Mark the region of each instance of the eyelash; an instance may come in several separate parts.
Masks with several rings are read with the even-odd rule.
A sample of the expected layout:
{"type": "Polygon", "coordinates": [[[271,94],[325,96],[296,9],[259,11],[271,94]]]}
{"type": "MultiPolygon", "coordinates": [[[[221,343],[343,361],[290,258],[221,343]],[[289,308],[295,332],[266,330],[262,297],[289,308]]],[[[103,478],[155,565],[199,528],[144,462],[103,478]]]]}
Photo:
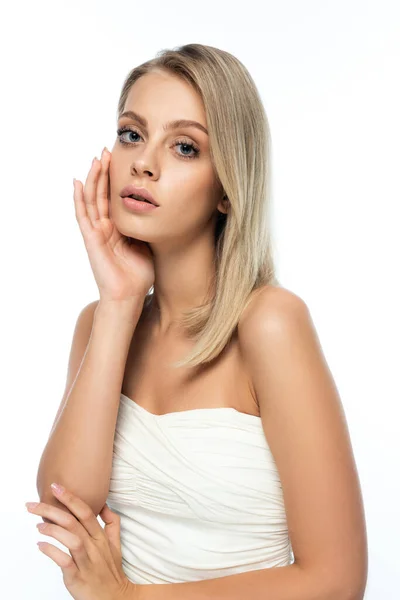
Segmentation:
{"type": "MultiPolygon", "coordinates": [[[[197,158],[200,151],[198,147],[191,143],[181,140],[177,140],[175,145],[183,145],[187,146],[193,150],[195,154],[189,155],[185,155],[179,154],[180,157],[186,160],[187,159],[189,160],[197,158]]],[[[141,137],[137,130],[133,129],[126,126],[124,126],[116,130],[119,138],[119,142],[124,145],[132,145],[138,142],[129,142],[123,141],[121,137],[123,133],[129,131],[135,133],[141,137]]]]}

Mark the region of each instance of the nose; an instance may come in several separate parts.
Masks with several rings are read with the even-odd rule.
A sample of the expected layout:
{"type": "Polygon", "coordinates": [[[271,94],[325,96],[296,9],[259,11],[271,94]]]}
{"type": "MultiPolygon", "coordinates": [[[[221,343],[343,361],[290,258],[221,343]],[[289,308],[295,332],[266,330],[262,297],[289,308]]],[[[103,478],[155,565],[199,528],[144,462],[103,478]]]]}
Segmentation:
{"type": "Polygon", "coordinates": [[[154,153],[150,153],[148,147],[147,149],[143,149],[141,153],[136,153],[132,160],[131,165],[131,170],[132,174],[140,174],[138,175],[147,174],[153,177],[156,173],[155,157],[154,153]]]}
{"type": "Polygon", "coordinates": [[[131,165],[131,173],[134,174],[140,174],[138,175],[147,174],[153,176],[154,171],[147,166],[143,161],[134,161],[131,165]]]}

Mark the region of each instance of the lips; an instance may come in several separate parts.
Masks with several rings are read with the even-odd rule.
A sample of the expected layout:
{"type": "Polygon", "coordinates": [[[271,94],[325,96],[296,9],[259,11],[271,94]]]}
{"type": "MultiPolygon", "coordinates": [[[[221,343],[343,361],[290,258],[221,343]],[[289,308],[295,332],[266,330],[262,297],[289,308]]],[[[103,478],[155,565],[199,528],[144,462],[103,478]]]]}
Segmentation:
{"type": "Polygon", "coordinates": [[[145,188],[141,187],[136,187],[132,185],[126,185],[120,193],[120,197],[125,197],[132,196],[137,199],[142,200],[146,200],[155,206],[159,206],[150,193],[145,188]]]}

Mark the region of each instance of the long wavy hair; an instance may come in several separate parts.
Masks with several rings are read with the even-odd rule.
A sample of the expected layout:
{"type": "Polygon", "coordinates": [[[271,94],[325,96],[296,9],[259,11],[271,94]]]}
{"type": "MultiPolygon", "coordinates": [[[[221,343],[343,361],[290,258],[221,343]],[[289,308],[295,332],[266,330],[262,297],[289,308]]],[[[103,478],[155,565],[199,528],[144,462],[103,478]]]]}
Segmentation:
{"type": "MultiPolygon", "coordinates": [[[[205,108],[212,164],[230,204],[227,215],[218,211],[215,233],[215,276],[212,280],[203,304],[187,310],[180,322],[186,333],[195,343],[189,353],[181,360],[172,364],[173,367],[194,367],[210,362],[221,353],[235,332],[241,315],[251,299],[252,292],[266,285],[279,286],[275,270],[270,222],[271,206],[271,148],[269,123],[255,83],[245,66],[231,54],[218,48],[200,44],[188,44],[177,48],[161,50],[154,58],[132,69],[124,80],[118,104],[118,118],[124,110],[127,97],[131,87],[139,78],[154,69],[166,71],[185,80],[200,94],[205,108]]],[[[144,302],[150,299],[154,290],[152,285],[144,302]]]]}

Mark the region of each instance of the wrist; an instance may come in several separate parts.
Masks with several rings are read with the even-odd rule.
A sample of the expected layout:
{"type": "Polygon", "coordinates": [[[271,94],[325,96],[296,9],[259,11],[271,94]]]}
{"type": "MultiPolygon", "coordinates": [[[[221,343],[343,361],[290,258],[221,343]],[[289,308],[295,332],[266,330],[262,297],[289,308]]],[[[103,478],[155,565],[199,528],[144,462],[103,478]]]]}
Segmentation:
{"type": "Polygon", "coordinates": [[[95,313],[95,319],[103,319],[114,321],[121,321],[131,323],[135,326],[143,310],[144,297],[142,301],[138,296],[137,300],[121,301],[101,300],[98,303],[95,313]]]}
{"type": "Polygon", "coordinates": [[[149,585],[136,584],[128,580],[127,581],[124,586],[124,588],[120,597],[120,600],[145,600],[146,596],[145,595],[145,589],[149,587],[149,585]]]}

